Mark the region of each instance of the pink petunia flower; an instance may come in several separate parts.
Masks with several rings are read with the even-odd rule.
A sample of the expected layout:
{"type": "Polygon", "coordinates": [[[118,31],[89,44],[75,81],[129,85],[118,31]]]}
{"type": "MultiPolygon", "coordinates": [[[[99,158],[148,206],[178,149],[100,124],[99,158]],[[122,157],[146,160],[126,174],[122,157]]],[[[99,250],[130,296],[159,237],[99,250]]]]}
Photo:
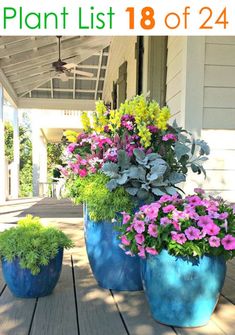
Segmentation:
{"type": "Polygon", "coordinates": [[[157,237],[158,236],[158,232],[157,227],[155,224],[150,224],[148,227],[148,231],[149,235],[153,237],[157,237]]]}
{"type": "Polygon", "coordinates": [[[219,214],[219,218],[220,220],[224,220],[228,218],[228,213],[226,212],[219,214]]]}
{"type": "Polygon", "coordinates": [[[182,234],[175,233],[173,234],[172,235],[172,239],[178,243],[182,245],[183,244],[187,241],[185,234],[181,233],[182,234]]]}
{"type": "Polygon", "coordinates": [[[165,225],[170,224],[173,222],[167,217],[162,217],[160,220],[160,225],[165,225]]]}
{"type": "Polygon", "coordinates": [[[201,195],[206,193],[205,192],[202,188],[201,188],[194,188],[194,192],[201,195]]]}
{"type": "Polygon", "coordinates": [[[145,248],[147,249],[145,249],[147,253],[151,254],[152,255],[157,255],[158,253],[158,252],[155,248],[147,247],[145,248]]]}
{"type": "Polygon", "coordinates": [[[142,258],[146,258],[145,249],[144,247],[140,246],[138,246],[138,250],[139,250],[138,256],[142,258]]]}
{"type": "Polygon", "coordinates": [[[173,205],[170,205],[163,207],[163,212],[166,213],[173,212],[175,210],[175,206],[173,205]]]}
{"type": "Polygon", "coordinates": [[[135,235],[135,239],[138,245],[139,243],[140,245],[143,244],[144,240],[145,241],[144,235],[142,234],[137,234],[135,235]]]}
{"type": "Polygon", "coordinates": [[[145,223],[143,221],[135,219],[134,222],[133,226],[137,233],[143,233],[145,230],[145,223]]]}
{"type": "Polygon", "coordinates": [[[129,246],[130,244],[130,242],[124,234],[121,238],[121,243],[124,245],[129,246]]]}
{"type": "Polygon", "coordinates": [[[166,194],[164,195],[160,198],[158,202],[160,203],[164,203],[172,200],[172,196],[166,194]]]}
{"type": "Polygon", "coordinates": [[[191,226],[185,230],[185,234],[188,240],[196,240],[200,238],[200,230],[192,226],[191,226]]]}
{"type": "Polygon", "coordinates": [[[123,222],[121,223],[125,224],[128,223],[131,217],[130,215],[125,212],[121,212],[121,213],[123,216],[123,222]]]}
{"type": "Polygon", "coordinates": [[[213,220],[208,216],[200,216],[198,220],[198,226],[203,228],[209,224],[214,224],[213,220]]]}
{"type": "Polygon", "coordinates": [[[220,231],[220,227],[219,227],[215,224],[213,222],[211,223],[210,223],[203,227],[203,229],[206,233],[206,234],[211,236],[218,235],[218,234],[220,231]]]}
{"type": "Polygon", "coordinates": [[[150,205],[142,206],[141,209],[146,215],[147,218],[151,221],[151,220],[155,220],[157,218],[160,206],[158,203],[153,203],[150,205]]]}
{"type": "Polygon", "coordinates": [[[211,247],[219,247],[220,245],[220,238],[219,238],[215,236],[211,236],[209,239],[209,243],[211,247]]]}
{"type": "Polygon", "coordinates": [[[233,237],[233,236],[229,234],[227,235],[223,238],[221,242],[225,250],[235,250],[235,237],[233,237]]]}

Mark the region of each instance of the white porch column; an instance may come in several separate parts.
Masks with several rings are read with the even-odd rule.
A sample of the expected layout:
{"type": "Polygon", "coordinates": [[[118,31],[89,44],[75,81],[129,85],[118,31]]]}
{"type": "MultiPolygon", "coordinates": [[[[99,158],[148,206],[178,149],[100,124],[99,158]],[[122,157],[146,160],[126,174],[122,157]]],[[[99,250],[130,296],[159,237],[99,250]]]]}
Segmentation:
{"type": "Polygon", "coordinates": [[[42,135],[40,129],[33,122],[32,133],[32,149],[33,171],[33,196],[37,196],[41,195],[39,191],[39,183],[46,183],[47,181],[47,145],[46,141],[42,135]]]}
{"type": "Polygon", "coordinates": [[[5,145],[4,132],[3,113],[3,88],[1,84],[0,85],[0,203],[1,203],[5,202],[6,198],[6,182],[5,177],[6,179],[5,162],[5,145]]]}
{"type": "Polygon", "coordinates": [[[11,184],[11,194],[13,199],[17,199],[19,195],[19,174],[20,154],[19,130],[18,110],[14,109],[13,120],[13,131],[14,129],[13,138],[14,158],[12,165],[11,184]]]}

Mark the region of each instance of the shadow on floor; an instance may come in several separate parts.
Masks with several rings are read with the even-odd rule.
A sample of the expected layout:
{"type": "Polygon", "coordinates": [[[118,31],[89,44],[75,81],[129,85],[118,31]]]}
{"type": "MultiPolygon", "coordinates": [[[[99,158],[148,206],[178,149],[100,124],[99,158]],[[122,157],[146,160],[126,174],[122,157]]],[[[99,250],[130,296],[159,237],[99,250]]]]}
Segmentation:
{"type": "Polygon", "coordinates": [[[54,198],[44,198],[31,207],[24,210],[22,212],[18,217],[24,217],[28,214],[32,214],[34,216],[38,216],[42,218],[82,218],[83,214],[82,207],[81,205],[77,205],[75,206],[71,201],[67,199],[63,199],[59,200],[54,198]]]}

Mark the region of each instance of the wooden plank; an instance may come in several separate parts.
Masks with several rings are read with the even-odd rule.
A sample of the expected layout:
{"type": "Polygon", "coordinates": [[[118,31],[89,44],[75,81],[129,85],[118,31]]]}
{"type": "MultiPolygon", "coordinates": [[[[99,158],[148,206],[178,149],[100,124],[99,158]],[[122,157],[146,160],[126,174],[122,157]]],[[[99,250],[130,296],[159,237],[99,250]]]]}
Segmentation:
{"type": "Polygon", "coordinates": [[[172,328],[154,321],[152,317],[147,303],[143,292],[113,292],[115,300],[124,319],[128,329],[130,335],[156,335],[154,334],[161,335],[176,335],[172,328]]]}
{"type": "MultiPolygon", "coordinates": [[[[43,105],[44,110],[45,109],[58,109],[73,110],[86,110],[91,111],[95,110],[95,101],[93,100],[89,100],[81,99],[77,100],[67,99],[59,99],[27,98],[20,98],[18,101],[18,108],[24,108],[41,109],[43,105]]],[[[39,111],[34,111],[37,112],[39,111]]]]}
{"type": "Polygon", "coordinates": [[[216,87],[235,87],[235,79],[234,81],[235,73],[235,66],[220,66],[206,65],[205,68],[205,86],[216,87]]]}
{"type": "Polygon", "coordinates": [[[206,87],[204,91],[205,95],[204,100],[204,107],[213,108],[234,108],[235,104],[235,88],[230,88],[210,87],[206,87]]]}
{"type": "Polygon", "coordinates": [[[125,335],[126,333],[112,296],[110,292],[99,287],[96,282],[91,272],[88,262],[84,246],[83,235],[82,231],[80,229],[80,239],[78,240],[79,246],[76,252],[76,256],[73,252],[74,262],[75,266],[74,266],[76,290],[79,321],[80,335],[125,335]]]}
{"type": "Polygon", "coordinates": [[[72,268],[71,263],[69,257],[65,258],[61,277],[52,295],[39,299],[38,302],[34,318],[30,335],[43,335],[41,334],[50,335],[78,335],[76,316],[76,312],[73,284],[72,273],[72,268]]]}
{"type": "Polygon", "coordinates": [[[0,37],[0,46],[4,46],[10,44],[15,44],[17,42],[25,40],[29,40],[31,38],[28,36],[22,36],[16,37],[18,36],[4,36],[0,37]]]}
{"type": "Polygon", "coordinates": [[[203,119],[203,128],[206,129],[229,129],[234,130],[235,124],[234,116],[235,114],[235,108],[204,108],[203,119]]]}
{"type": "Polygon", "coordinates": [[[206,43],[223,44],[230,44],[235,45],[235,36],[207,36],[206,39],[206,43]]]}
{"type": "Polygon", "coordinates": [[[205,64],[216,65],[227,65],[234,66],[235,64],[235,45],[212,44],[211,44],[206,44],[206,57],[205,64]]]}
{"type": "Polygon", "coordinates": [[[230,301],[234,304],[235,304],[235,281],[231,279],[228,277],[226,277],[224,286],[222,292],[223,295],[230,301]]]}
{"type": "MultiPolygon", "coordinates": [[[[177,335],[225,335],[225,334],[214,322],[210,320],[206,326],[197,328],[175,328],[176,332],[177,335]]],[[[227,335],[231,335],[233,334],[229,334],[227,335]]]]}
{"type": "Polygon", "coordinates": [[[222,297],[220,297],[220,299],[215,311],[211,319],[215,322],[217,326],[221,328],[226,334],[230,335],[235,334],[235,306],[226,299],[222,297]]]}
{"type": "Polygon", "coordinates": [[[30,326],[36,301],[36,299],[18,299],[12,296],[9,290],[6,288],[0,298],[0,335],[24,335],[28,334],[30,326]]]}

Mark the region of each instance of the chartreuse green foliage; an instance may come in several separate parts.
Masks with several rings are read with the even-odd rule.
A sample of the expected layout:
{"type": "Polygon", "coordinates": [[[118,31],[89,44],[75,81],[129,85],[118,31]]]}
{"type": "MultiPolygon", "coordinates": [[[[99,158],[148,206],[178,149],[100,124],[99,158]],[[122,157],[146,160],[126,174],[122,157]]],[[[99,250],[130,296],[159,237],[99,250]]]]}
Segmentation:
{"type": "Polygon", "coordinates": [[[29,269],[34,276],[40,272],[40,266],[47,265],[56,255],[61,247],[67,249],[73,247],[73,243],[63,232],[56,228],[52,227],[44,227],[41,223],[39,218],[28,215],[19,221],[16,227],[11,228],[0,233],[0,256],[10,262],[17,257],[20,259],[20,266],[23,268],[29,269]]]}
{"type": "Polygon", "coordinates": [[[87,203],[89,208],[89,215],[91,219],[96,221],[105,220],[112,220],[115,216],[117,212],[127,211],[128,212],[132,211],[134,205],[130,195],[126,192],[124,188],[121,186],[117,188],[112,192],[107,189],[106,185],[109,180],[109,178],[103,174],[99,173],[97,174],[88,176],[85,178],[78,177],[74,180],[71,180],[67,185],[67,189],[69,190],[70,196],[76,204],[83,203],[87,203]]]}

